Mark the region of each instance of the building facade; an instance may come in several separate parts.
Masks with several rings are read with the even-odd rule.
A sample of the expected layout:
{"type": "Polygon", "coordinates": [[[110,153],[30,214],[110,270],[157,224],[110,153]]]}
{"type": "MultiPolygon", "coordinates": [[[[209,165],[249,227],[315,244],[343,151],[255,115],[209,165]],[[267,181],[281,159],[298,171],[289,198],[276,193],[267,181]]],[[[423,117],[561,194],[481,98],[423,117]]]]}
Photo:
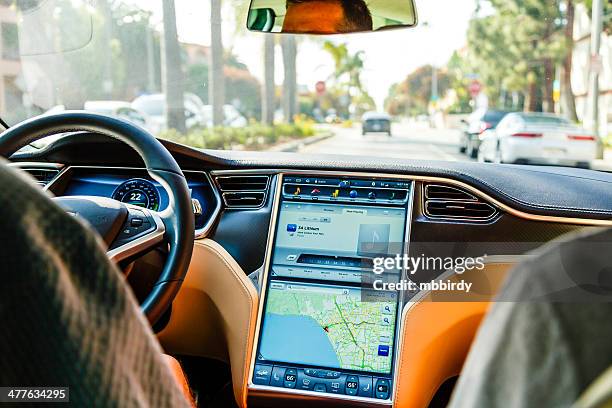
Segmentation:
{"type": "MultiPolygon", "coordinates": [[[[589,102],[588,85],[591,72],[591,59],[590,40],[591,21],[587,8],[582,4],[577,4],[574,25],[574,45],[572,63],[572,86],[575,97],[577,115],[583,123],[588,116],[591,108],[589,102]]],[[[612,133],[612,35],[604,31],[602,35],[600,53],[602,57],[601,64],[594,68],[599,69],[599,128],[601,136],[606,136],[612,133]]]]}

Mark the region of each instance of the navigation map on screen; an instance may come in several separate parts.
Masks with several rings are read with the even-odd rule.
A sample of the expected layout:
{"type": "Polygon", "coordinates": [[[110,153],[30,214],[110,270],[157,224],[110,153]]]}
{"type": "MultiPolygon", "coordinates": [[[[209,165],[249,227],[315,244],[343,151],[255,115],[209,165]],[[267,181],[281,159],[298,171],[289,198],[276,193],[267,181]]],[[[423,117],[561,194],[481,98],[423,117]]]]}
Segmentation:
{"type": "Polygon", "coordinates": [[[391,370],[397,299],[394,293],[381,293],[379,302],[362,302],[360,289],[336,286],[332,287],[320,285],[285,282],[272,282],[268,294],[267,305],[260,350],[260,354],[267,360],[389,374],[391,370]]]}

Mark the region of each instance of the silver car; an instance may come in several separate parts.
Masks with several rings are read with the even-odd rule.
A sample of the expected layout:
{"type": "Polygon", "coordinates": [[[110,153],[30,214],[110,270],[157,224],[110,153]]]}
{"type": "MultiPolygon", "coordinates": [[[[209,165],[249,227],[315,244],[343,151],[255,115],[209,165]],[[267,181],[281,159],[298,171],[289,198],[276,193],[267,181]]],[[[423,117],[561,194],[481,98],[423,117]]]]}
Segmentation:
{"type": "Polygon", "coordinates": [[[504,163],[531,164],[545,164],[589,167],[591,161],[602,157],[602,141],[594,134],[558,115],[541,113],[521,113],[517,112],[506,115],[498,125],[496,129],[485,132],[481,135],[481,143],[478,155],[478,161],[504,163]]]}

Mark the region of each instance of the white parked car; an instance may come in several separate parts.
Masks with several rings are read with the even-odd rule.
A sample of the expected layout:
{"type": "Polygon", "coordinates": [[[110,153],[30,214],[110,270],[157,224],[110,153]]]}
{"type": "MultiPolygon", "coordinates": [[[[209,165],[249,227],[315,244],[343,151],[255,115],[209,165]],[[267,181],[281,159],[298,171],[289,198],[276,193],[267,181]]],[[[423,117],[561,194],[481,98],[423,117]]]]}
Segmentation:
{"type": "Polygon", "coordinates": [[[516,112],[507,114],[499,123],[496,129],[486,131],[481,134],[481,143],[478,155],[479,161],[503,163],[536,164],[544,164],[589,167],[591,160],[601,158],[602,150],[601,140],[594,134],[558,115],[541,113],[522,113],[516,112]]]}
{"type": "Polygon", "coordinates": [[[88,101],[84,103],[84,110],[88,111],[116,117],[126,120],[140,126],[155,135],[160,130],[153,120],[144,113],[133,107],[129,102],[121,101],[88,101]]]}
{"type": "MultiPolygon", "coordinates": [[[[246,126],[248,123],[247,119],[236,109],[236,107],[230,104],[225,104],[223,107],[223,112],[224,116],[223,125],[230,127],[237,128],[246,126]]],[[[212,127],[213,123],[212,118],[212,105],[203,105],[203,116],[206,123],[207,127],[212,127]]]]}
{"type": "MultiPolygon", "coordinates": [[[[131,106],[147,114],[155,123],[159,130],[163,130],[167,129],[165,110],[166,99],[164,94],[159,93],[157,94],[143,95],[138,97],[132,102],[131,106]]],[[[184,96],[184,103],[186,124],[187,130],[197,126],[206,126],[206,122],[203,115],[203,107],[205,106],[197,95],[186,93],[184,96]]]]}

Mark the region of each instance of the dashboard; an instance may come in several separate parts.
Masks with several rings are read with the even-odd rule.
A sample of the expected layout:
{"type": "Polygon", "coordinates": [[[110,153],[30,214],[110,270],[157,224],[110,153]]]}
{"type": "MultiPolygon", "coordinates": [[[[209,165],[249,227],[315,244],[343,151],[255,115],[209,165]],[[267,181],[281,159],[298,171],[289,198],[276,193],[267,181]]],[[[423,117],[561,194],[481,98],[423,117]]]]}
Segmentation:
{"type": "MultiPolygon", "coordinates": [[[[318,406],[426,406],[446,380],[457,376],[485,307],[467,316],[485,302],[466,302],[444,309],[441,303],[417,307],[418,301],[401,293],[370,293],[367,286],[373,258],[406,254],[439,255],[440,247],[428,243],[452,243],[443,248],[454,256],[472,256],[475,243],[486,244],[487,253],[505,268],[528,252],[575,229],[612,226],[612,174],[584,170],[486,164],[403,161],[342,156],[198,150],[164,141],[186,176],[194,202],[197,232],[192,268],[158,337],[167,352],[212,358],[230,363],[235,396],[240,406],[270,406],[307,405],[314,401],[324,402],[318,406]]],[[[18,154],[10,159],[35,176],[51,169],[56,173],[40,182],[54,195],[91,195],[107,197],[161,211],[168,207],[168,198],[160,184],[149,177],[137,155],[131,149],[104,137],[78,135],[62,138],[41,151],[18,154]]],[[[405,276],[405,269],[384,275],[392,282],[405,276]]]]}

